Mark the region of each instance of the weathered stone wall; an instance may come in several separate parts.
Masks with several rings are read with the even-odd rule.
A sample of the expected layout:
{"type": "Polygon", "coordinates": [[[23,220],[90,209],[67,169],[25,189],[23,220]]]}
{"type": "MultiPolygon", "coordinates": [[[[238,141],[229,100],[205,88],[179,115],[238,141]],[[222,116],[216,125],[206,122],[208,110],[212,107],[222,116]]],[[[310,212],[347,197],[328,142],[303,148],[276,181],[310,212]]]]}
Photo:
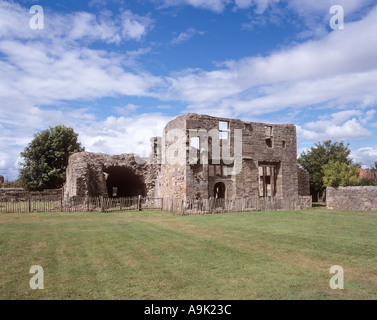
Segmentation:
{"type": "Polygon", "coordinates": [[[154,196],[155,183],[157,175],[156,168],[146,163],[140,164],[140,161],[136,161],[137,156],[133,154],[125,154],[113,156],[97,153],[82,152],[72,155],[69,159],[69,163],[67,169],[67,180],[64,189],[64,193],[65,197],[82,196],[108,196],[108,192],[106,180],[106,172],[111,168],[126,168],[133,172],[144,183],[146,196],[154,196]]]}
{"type": "MultiPolygon", "coordinates": [[[[226,197],[246,197],[259,195],[260,178],[259,165],[274,165],[276,169],[276,196],[281,197],[297,196],[298,192],[297,175],[297,159],[296,130],[294,125],[275,125],[259,123],[246,122],[236,119],[219,118],[203,115],[185,114],[187,135],[190,129],[205,129],[209,134],[208,151],[208,164],[190,164],[187,156],[186,163],[186,189],[188,198],[206,198],[214,196],[214,185],[220,181],[226,185],[226,197]],[[242,165],[241,173],[226,175],[226,170],[232,168],[235,164],[227,164],[221,159],[219,163],[213,162],[212,143],[218,143],[222,144],[224,140],[218,140],[210,134],[211,130],[215,129],[219,130],[220,122],[228,123],[230,146],[230,155],[235,156],[235,147],[238,142],[235,132],[240,129],[242,136],[242,165]],[[267,138],[272,144],[267,144],[267,138]]],[[[223,148],[220,148],[222,156],[223,148]]]]}
{"type": "Polygon", "coordinates": [[[186,132],[186,127],[185,116],[180,116],[168,123],[165,127],[161,141],[162,165],[161,165],[156,184],[156,194],[160,197],[185,198],[186,194],[186,169],[185,164],[187,144],[185,132],[186,132]]]}
{"type": "Polygon", "coordinates": [[[34,198],[50,200],[60,199],[62,196],[62,189],[48,189],[41,191],[29,191],[25,189],[19,188],[0,188],[0,197],[2,200],[11,201],[23,201],[32,198],[34,198]]]}
{"type": "Polygon", "coordinates": [[[310,178],[309,173],[305,170],[301,168],[298,168],[298,192],[299,196],[310,196],[310,178]]]}
{"type": "Polygon", "coordinates": [[[327,209],[346,210],[377,211],[377,187],[371,186],[361,186],[359,187],[340,187],[336,188],[328,187],[326,190],[326,201],[327,209]]]}

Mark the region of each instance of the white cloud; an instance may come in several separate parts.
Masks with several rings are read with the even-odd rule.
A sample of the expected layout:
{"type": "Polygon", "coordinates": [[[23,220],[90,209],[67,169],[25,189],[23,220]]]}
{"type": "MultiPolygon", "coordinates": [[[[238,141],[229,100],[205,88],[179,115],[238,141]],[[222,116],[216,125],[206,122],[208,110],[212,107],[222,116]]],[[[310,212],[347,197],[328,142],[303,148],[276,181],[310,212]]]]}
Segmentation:
{"type": "Polygon", "coordinates": [[[152,20],[148,17],[143,17],[135,14],[128,10],[122,13],[120,18],[122,22],[123,29],[121,34],[127,39],[133,39],[140,40],[147,32],[152,26],[152,20]]]}
{"type": "Polygon", "coordinates": [[[321,120],[307,123],[302,126],[297,126],[297,133],[300,138],[316,141],[330,140],[343,141],[351,140],[355,141],[364,140],[371,136],[372,132],[364,127],[360,120],[353,116],[359,116],[359,119],[367,120],[370,114],[374,114],[373,110],[367,111],[365,117],[362,117],[363,113],[361,110],[348,110],[335,113],[331,115],[330,119],[326,120],[321,120]]]}
{"type": "Polygon", "coordinates": [[[198,34],[199,35],[204,35],[205,33],[206,32],[196,30],[195,28],[188,28],[186,31],[182,32],[174,38],[171,42],[173,44],[178,44],[189,40],[198,34]]]}
{"type": "Polygon", "coordinates": [[[133,40],[139,41],[147,32],[153,28],[153,21],[150,17],[137,15],[128,10],[120,11],[118,15],[115,15],[109,11],[103,10],[97,15],[86,12],[71,12],[67,14],[60,13],[58,14],[52,11],[44,11],[45,26],[43,30],[32,30],[29,26],[29,21],[31,17],[28,9],[16,3],[11,3],[0,0],[0,34],[1,38],[16,39],[22,39],[57,40],[67,42],[82,40],[89,42],[100,41],[108,43],[119,43],[124,41],[133,40]]]}
{"type": "Polygon", "coordinates": [[[280,2],[280,0],[234,0],[236,8],[243,9],[247,9],[251,7],[255,7],[255,13],[258,14],[263,14],[270,6],[280,2]]]}
{"type": "Polygon", "coordinates": [[[371,168],[377,160],[377,146],[373,146],[371,147],[365,147],[353,150],[352,150],[350,155],[353,159],[355,163],[361,163],[363,167],[367,168],[371,168]]]}
{"type": "Polygon", "coordinates": [[[127,115],[134,114],[140,107],[140,106],[133,104],[128,104],[122,107],[114,107],[114,109],[118,114],[123,115],[127,115]]]}
{"type": "Polygon", "coordinates": [[[201,9],[206,9],[214,12],[219,13],[223,12],[226,6],[232,2],[232,0],[151,0],[158,3],[159,3],[164,7],[168,7],[179,6],[188,5],[201,9]]]}
{"type": "Polygon", "coordinates": [[[0,83],[0,91],[6,96],[17,97],[16,91],[25,99],[39,103],[52,103],[59,100],[84,99],[91,99],[106,96],[114,96],[118,94],[129,95],[149,95],[147,90],[161,82],[158,78],[146,73],[135,74],[124,70],[122,66],[122,56],[98,50],[93,50],[83,47],[75,47],[65,50],[61,45],[49,46],[39,43],[24,43],[12,41],[0,41],[0,51],[7,56],[7,61],[1,61],[0,77],[8,80],[0,83]]]}
{"type": "Polygon", "coordinates": [[[364,117],[360,117],[359,120],[362,125],[365,125],[374,118],[375,113],[376,115],[376,110],[370,110],[368,111],[367,111],[364,117]]]}
{"type": "Polygon", "coordinates": [[[118,117],[110,116],[103,121],[90,123],[89,125],[76,127],[80,137],[87,151],[94,152],[102,152],[114,155],[124,153],[135,153],[144,156],[148,156],[151,150],[150,142],[150,138],[157,136],[162,136],[163,129],[168,121],[172,120],[172,117],[165,116],[159,113],[145,114],[130,116],[124,116],[118,117]]]}

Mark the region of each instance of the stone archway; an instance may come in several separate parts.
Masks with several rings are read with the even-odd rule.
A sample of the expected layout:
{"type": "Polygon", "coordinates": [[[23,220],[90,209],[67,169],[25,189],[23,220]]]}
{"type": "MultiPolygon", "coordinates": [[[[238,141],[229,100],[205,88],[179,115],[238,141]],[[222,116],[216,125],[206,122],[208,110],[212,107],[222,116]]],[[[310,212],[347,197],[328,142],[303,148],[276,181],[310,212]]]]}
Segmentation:
{"type": "Polygon", "coordinates": [[[146,196],[146,186],[142,178],[133,172],[130,168],[126,167],[116,166],[111,167],[107,168],[103,171],[106,173],[106,181],[108,196],[113,198],[125,197],[146,196]]]}
{"type": "Polygon", "coordinates": [[[219,182],[215,184],[214,189],[214,197],[220,199],[225,199],[226,186],[225,185],[223,182],[219,182]]]}

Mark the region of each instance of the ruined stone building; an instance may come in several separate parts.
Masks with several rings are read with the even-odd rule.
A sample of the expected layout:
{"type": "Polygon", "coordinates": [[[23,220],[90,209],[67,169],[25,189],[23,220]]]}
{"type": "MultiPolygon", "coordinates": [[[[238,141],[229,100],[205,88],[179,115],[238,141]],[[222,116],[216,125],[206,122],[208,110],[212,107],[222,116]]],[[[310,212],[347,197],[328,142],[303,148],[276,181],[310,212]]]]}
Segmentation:
{"type": "Polygon", "coordinates": [[[151,155],[147,160],[133,154],[125,154],[114,156],[84,152],[75,154],[70,157],[67,172],[67,180],[64,190],[66,197],[79,196],[128,197],[141,195],[155,198],[163,197],[189,199],[206,199],[212,197],[222,198],[263,197],[296,197],[300,195],[309,195],[309,179],[307,173],[297,167],[296,127],[290,124],[269,124],[246,122],[236,119],[220,118],[189,113],[178,117],[167,124],[161,137],[151,138],[151,155]]]}

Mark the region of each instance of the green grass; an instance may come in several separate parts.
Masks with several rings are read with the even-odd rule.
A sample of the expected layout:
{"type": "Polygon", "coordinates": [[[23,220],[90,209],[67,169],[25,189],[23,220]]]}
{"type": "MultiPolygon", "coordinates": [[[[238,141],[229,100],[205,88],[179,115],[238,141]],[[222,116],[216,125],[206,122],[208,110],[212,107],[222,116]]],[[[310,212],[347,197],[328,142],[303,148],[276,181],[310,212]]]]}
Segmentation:
{"type": "Polygon", "coordinates": [[[0,299],[377,299],[377,212],[328,211],[320,206],[308,211],[238,213],[182,217],[159,211],[114,213],[56,213],[0,214],[0,299]],[[32,276],[29,272],[31,265],[41,265],[44,269],[44,290],[30,290],[29,281],[32,276]],[[331,290],[328,283],[333,275],[328,272],[333,264],[344,267],[344,290],[331,290]]]}

